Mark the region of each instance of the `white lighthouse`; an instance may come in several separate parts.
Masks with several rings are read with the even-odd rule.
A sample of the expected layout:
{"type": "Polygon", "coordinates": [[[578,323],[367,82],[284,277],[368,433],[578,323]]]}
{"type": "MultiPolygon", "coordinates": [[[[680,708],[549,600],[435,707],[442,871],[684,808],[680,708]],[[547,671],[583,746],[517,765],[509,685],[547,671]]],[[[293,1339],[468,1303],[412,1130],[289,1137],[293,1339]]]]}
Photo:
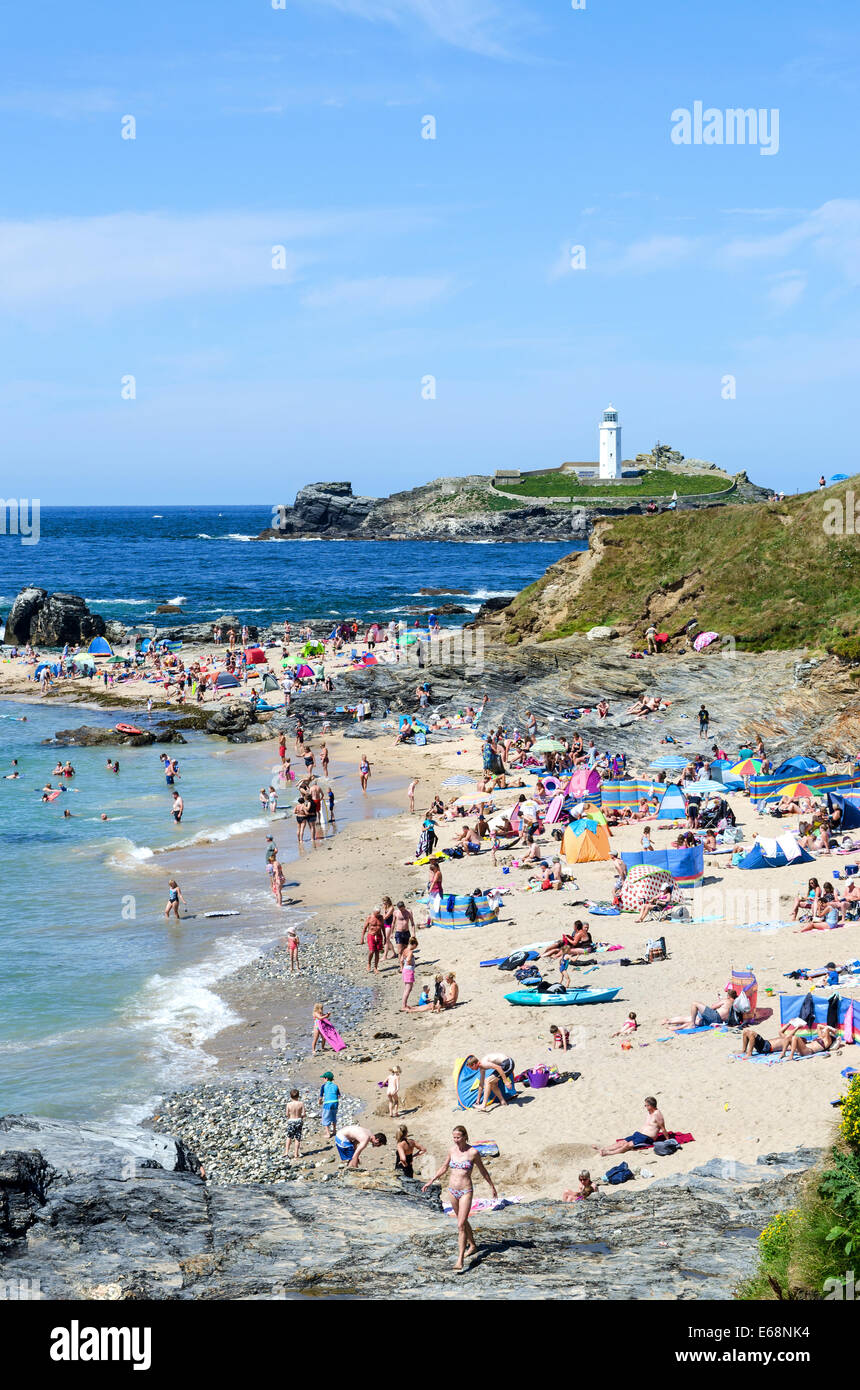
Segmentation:
{"type": "Polygon", "coordinates": [[[604,412],[599,428],[599,479],[604,480],[620,479],[622,475],[621,460],[621,428],[617,413],[611,403],[604,412]]]}

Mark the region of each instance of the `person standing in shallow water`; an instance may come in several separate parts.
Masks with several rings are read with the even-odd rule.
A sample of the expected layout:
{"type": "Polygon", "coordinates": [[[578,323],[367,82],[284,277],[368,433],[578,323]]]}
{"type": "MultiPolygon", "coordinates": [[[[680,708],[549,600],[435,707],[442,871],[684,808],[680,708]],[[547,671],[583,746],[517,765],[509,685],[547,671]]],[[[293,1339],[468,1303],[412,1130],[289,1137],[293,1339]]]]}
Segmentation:
{"type": "Polygon", "coordinates": [[[464,1271],[464,1257],[473,1255],[478,1251],[473,1231],[468,1219],[474,1198],[472,1176],[473,1167],[479,1172],[489,1186],[493,1200],[498,1197],[497,1191],[478,1151],[470,1143],[467,1131],[461,1124],[452,1131],[453,1145],[444,1163],[427,1183],[422,1186],[423,1193],[445,1173],[449,1171],[449,1183],[447,1191],[458,1226],[458,1257],[453,1269],[458,1273],[464,1271]]]}

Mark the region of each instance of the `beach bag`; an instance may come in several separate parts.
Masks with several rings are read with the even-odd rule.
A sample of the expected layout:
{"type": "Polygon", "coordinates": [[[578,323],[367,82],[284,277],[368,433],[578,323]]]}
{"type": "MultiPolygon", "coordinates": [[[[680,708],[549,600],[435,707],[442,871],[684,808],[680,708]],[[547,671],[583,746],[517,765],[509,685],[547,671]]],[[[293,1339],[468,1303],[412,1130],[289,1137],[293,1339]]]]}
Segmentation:
{"type": "Polygon", "coordinates": [[[499,964],[498,969],[506,971],[512,971],[517,969],[525,964],[528,958],[528,952],[524,950],[520,950],[512,953],[504,960],[499,964]]]}
{"type": "Polygon", "coordinates": [[[671,1137],[664,1140],[657,1140],[653,1146],[653,1151],[656,1155],[665,1156],[677,1152],[680,1147],[679,1143],[671,1137]]]}
{"type": "Polygon", "coordinates": [[[626,1162],[622,1162],[606,1172],[605,1177],[605,1181],[612,1185],[619,1185],[634,1178],[634,1174],[626,1162]]]}
{"type": "Polygon", "coordinates": [[[474,896],[470,896],[465,909],[465,915],[468,920],[473,923],[478,920],[478,909],[475,901],[474,896]]]}

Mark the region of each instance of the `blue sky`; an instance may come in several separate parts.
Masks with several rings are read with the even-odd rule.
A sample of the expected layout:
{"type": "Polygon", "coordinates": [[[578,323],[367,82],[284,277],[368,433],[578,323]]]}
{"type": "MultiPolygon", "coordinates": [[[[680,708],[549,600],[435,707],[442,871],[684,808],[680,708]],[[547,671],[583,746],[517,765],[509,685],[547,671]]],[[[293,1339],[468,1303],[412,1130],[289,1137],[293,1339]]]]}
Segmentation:
{"type": "Polygon", "coordinates": [[[846,0],[724,0],[719,4],[590,0],[578,11],[566,0],[342,0],[223,0],[73,5],[8,6],[0,19],[0,370],[5,496],[39,496],[43,504],[287,501],[306,480],[350,478],[358,492],[384,493],[441,475],[595,459],[598,417],[610,398],[621,412],[625,457],[661,441],[789,491],[859,466],[852,410],[860,358],[857,311],[860,252],[856,101],[860,46],[857,7],[846,0]],[[779,110],[779,148],[672,143],[672,111],[704,107],[779,110]],[[570,247],[585,247],[585,268],[570,268],[570,247]],[[121,379],[134,375],[136,399],[121,399],[121,379]],[[436,399],[422,399],[422,378],[436,377],[436,399]],[[426,115],[436,118],[436,140],[420,138],[426,115]],[[272,246],[285,247],[285,268],[272,269],[272,246]],[[120,138],[126,115],[135,117],[136,139],[120,138]],[[723,399],[722,379],[736,377],[736,399],[723,399]]]}

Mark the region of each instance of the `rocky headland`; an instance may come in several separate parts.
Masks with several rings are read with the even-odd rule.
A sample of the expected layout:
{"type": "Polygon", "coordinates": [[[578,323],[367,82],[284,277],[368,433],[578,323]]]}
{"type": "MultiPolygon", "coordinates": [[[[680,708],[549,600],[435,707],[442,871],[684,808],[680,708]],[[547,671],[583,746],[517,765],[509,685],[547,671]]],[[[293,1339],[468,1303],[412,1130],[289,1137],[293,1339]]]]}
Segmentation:
{"type": "Polygon", "coordinates": [[[794,1203],[805,1171],[819,1159],[815,1151],[763,1155],[754,1166],[721,1159],[656,1181],[645,1190],[607,1189],[587,1203],[536,1202],[513,1205],[478,1219],[481,1250],[464,1279],[450,1273],[451,1223],[434,1195],[421,1196],[418,1182],[348,1172],[338,1163],[282,1182],[208,1182],[194,1154],[176,1138],[129,1126],[98,1126],[9,1114],[0,1120],[0,1273],[4,1280],[28,1281],[42,1299],[278,1299],[304,1296],[540,1299],[726,1299],[755,1266],[758,1233],[774,1214],[794,1203]]]}

